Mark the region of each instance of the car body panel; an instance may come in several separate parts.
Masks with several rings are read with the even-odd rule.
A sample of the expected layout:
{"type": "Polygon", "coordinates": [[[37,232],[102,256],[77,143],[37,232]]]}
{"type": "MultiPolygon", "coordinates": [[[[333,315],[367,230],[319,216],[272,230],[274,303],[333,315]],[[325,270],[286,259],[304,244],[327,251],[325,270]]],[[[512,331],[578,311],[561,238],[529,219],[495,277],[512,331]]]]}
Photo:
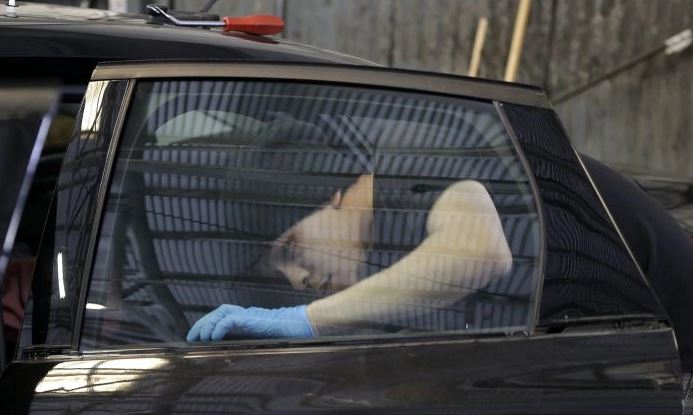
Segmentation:
{"type": "Polygon", "coordinates": [[[334,411],[339,412],[453,413],[544,414],[569,413],[592,414],[680,413],[680,391],[675,372],[677,356],[670,351],[674,341],[670,330],[632,329],[616,333],[591,331],[531,338],[522,335],[510,338],[465,339],[372,345],[273,348],[250,350],[235,350],[219,346],[184,349],[135,350],[70,358],[56,357],[45,361],[12,363],[4,377],[1,400],[16,405],[15,410],[48,413],[132,412],[139,413],[230,413],[263,412],[297,413],[334,411]],[[16,396],[33,396],[30,407],[19,408],[27,402],[13,402],[10,393],[16,396]]]}

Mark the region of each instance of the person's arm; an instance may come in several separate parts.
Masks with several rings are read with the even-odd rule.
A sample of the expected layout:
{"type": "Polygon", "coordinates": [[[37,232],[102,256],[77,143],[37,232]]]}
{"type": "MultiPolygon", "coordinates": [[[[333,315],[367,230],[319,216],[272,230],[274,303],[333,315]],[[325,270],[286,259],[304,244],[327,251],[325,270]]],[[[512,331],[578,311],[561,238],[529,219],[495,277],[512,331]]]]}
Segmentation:
{"type": "Polygon", "coordinates": [[[415,249],[406,256],[388,268],[369,277],[350,287],[332,295],[313,302],[307,306],[308,317],[317,336],[346,332],[355,327],[376,329],[384,325],[414,327],[418,316],[435,310],[449,307],[472,292],[505,275],[512,267],[512,255],[505,238],[498,214],[490,197],[483,185],[476,181],[467,180],[455,183],[443,192],[432,208],[427,221],[428,237],[415,249]]]}

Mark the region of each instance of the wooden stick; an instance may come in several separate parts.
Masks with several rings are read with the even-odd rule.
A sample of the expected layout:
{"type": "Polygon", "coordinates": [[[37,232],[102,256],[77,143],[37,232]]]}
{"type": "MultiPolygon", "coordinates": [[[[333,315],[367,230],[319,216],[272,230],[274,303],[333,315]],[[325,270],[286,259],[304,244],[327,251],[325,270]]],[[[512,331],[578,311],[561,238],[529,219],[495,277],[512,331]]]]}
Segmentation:
{"type": "Polygon", "coordinates": [[[514,30],[509,54],[506,69],[504,80],[510,82],[515,81],[521,55],[525,33],[531,6],[531,0],[521,0],[519,6],[516,18],[514,30]]]}
{"type": "Polygon", "coordinates": [[[476,32],[473,49],[468,72],[468,76],[474,77],[478,76],[478,72],[480,64],[481,55],[485,41],[488,23],[488,19],[482,16],[479,20],[476,32]]]}

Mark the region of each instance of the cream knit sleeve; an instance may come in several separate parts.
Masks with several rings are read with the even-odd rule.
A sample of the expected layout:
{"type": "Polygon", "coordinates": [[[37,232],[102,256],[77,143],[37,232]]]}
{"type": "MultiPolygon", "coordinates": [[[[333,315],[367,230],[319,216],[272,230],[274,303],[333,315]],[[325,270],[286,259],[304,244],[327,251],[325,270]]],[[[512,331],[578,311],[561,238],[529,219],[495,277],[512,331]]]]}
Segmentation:
{"type": "Polygon", "coordinates": [[[471,180],[464,180],[449,186],[434,203],[427,220],[427,237],[419,246],[393,265],[339,292],[311,303],[306,310],[317,335],[352,333],[358,329],[378,331],[380,327],[391,326],[428,330],[439,329],[434,320],[422,318],[438,309],[449,308],[469,294],[506,274],[512,266],[512,256],[504,235],[499,216],[487,191],[481,183],[471,180]]]}

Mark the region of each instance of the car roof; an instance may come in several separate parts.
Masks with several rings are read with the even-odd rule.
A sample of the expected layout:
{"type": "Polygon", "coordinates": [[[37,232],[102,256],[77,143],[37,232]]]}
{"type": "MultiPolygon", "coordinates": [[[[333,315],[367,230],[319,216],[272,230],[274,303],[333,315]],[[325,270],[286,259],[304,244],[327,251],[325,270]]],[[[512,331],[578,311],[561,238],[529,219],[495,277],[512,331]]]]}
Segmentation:
{"type": "MultiPolygon", "coordinates": [[[[188,28],[153,22],[146,15],[122,14],[111,11],[42,4],[21,3],[12,11],[0,16],[0,55],[7,64],[2,75],[6,75],[13,61],[24,65],[14,65],[19,75],[39,76],[46,65],[51,65],[50,70],[46,69],[46,74],[54,73],[64,67],[65,74],[70,74],[71,68],[90,67],[89,74],[97,62],[122,60],[191,59],[205,59],[302,62],[371,65],[377,65],[367,60],[292,42],[276,37],[256,36],[235,32],[226,32],[216,29],[188,28]],[[35,63],[27,68],[26,61],[35,63]]],[[[83,79],[83,73],[78,78],[83,79]]]]}
{"type": "MultiPolygon", "coordinates": [[[[276,37],[259,36],[236,32],[224,32],[218,29],[183,27],[152,20],[148,15],[118,13],[113,11],[56,5],[38,4],[20,2],[13,10],[7,6],[5,15],[0,15],[0,52],[4,65],[0,65],[0,77],[60,78],[64,84],[86,84],[99,63],[121,61],[153,61],[162,60],[271,62],[350,65],[376,67],[383,67],[374,62],[347,54],[326,50],[276,37]]],[[[515,89],[522,88],[544,95],[544,90],[535,86],[487,79],[475,78],[475,80],[505,88],[515,89]]],[[[81,99],[82,89],[73,96],[81,99]]]]}

